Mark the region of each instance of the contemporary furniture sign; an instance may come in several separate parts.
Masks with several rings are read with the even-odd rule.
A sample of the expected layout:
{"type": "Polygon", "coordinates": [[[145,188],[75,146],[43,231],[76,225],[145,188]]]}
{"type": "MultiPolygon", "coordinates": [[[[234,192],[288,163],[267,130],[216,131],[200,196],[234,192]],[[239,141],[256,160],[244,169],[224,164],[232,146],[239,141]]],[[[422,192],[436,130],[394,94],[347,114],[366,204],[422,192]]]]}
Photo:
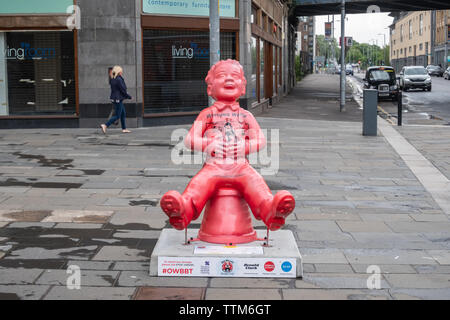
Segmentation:
{"type": "MultiPolygon", "coordinates": [[[[185,15],[200,16],[209,16],[209,0],[143,0],[143,12],[153,14],[185,15]]],[[[221,0],[219,6],[221,17],[235,17],[236,13],[235,0],[221,0]]]]}

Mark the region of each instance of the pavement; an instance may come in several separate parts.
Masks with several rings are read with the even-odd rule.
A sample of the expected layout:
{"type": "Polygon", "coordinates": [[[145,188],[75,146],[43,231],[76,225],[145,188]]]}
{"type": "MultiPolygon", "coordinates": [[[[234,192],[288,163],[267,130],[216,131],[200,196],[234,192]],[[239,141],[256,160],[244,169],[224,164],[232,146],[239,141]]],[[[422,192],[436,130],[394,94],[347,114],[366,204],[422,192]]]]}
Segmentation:
{"type": "MultiPolygon", "coordinates": [[[[339,104],[331,98],[339,85],[338,77],[330,75],[309,75],[295,88],[292,94],[257,119],[263,129],[280,134],[279,171],[263,175],[272,191],[287,189],[296,197],[297,206],[284,228],[293,232],[304,261],[304,279],[256,279],[151,277],[148,272],[150,255],[162,229],[170,227],[158,204],[161,195],[172,188],[181,192],[202,164],[175,164],[170,158],[182,154],[175,146],[179,140],[173,134],[190,126],[169,126],[135,129],[130,135],[111,129],[106,136],[95,129],[0,130],[0,295],[0,299],[176,299],[210,300],[389,299],[450,299],[450,228],[448,198],[443,192],[448,189],[450,127],[440,126],[415,127],[405,126],[399,129],[379,118],[379,136],[362,137],[361,111],[355,102],[349,102],[345,115],[338,112],[339,104]],[[73,288],[73,276],[78,269],[81,274],[80,289],[73,288]],[[317,83],[325,83],[316,98],[317,83]]],[[[255,167],[262,172],[268,163],[258,163],[255,167]]],[[[190,226],[198,229],[200,220],[190,226]]],[[[255,221],[255,227],[263,228],[261,223],[255,221]]]]}

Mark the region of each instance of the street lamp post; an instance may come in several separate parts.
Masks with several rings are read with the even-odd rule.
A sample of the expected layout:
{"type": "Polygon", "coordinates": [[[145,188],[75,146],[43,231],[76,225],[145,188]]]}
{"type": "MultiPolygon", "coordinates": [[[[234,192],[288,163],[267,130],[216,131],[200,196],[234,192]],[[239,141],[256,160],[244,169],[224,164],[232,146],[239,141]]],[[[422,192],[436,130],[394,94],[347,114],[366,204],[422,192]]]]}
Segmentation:
{"type": "Polygon", "coordinates": [[[380,34],[377,35],[381,35],[383,36],[384,40],[383,45],[383,58],[385,61],[386,64],[386,34],[383,33],[382,35],[380,32],[380,34]]]}
{"type": "MultiPolygon", "coordinates": [[[[210,0],[210,31],[209,39],[210,43],[210,65],[211,67],[215,64],[220,61],[220,27],[219,4],[219,0],[210,0]]],[[[209,104],[212,105],[215,101],[209,96],[209,104]]]]}
{"type": "Polygon", "coordinates": [[[346,87],[346,81],[345,58],[345,27],[346,7],[345,9],[346,4],[345,0],[342,0],[341,3],[341,61],[340,84],[340,90],[341,94],[340,103],[340,112],[345,112],[346,87]]]}

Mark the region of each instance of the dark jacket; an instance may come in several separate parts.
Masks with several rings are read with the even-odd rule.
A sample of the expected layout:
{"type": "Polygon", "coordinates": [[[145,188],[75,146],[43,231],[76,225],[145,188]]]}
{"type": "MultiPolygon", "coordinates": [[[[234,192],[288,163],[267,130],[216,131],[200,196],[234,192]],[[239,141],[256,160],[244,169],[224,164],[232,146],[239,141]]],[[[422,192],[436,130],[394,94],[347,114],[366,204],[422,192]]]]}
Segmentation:
{"type": "Polygon", "coordinates": [[[127,92],[127,88],[124,80],[121,76],[117,76],[116,78],[111,79],[110,83],[111,87],[111,94],[110,99],[115,101],[118,100],[122,101],[123,100],[132,98],[127,92]]]}

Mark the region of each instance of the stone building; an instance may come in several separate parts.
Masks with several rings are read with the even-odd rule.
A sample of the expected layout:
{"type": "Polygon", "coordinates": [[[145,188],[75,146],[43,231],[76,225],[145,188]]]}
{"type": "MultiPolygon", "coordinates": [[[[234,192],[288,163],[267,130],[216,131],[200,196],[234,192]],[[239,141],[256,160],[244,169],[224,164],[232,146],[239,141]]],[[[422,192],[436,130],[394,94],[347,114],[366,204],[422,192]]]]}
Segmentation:
{"type": "Polygon", "coordinates": [[[417,65],[426,66],[431,63],[432,31],[432,11],[418,11],[416,12],[405,12],[393,14],[394,16],[394,22],[391,26],[391,50],[390,55],[391,63],[397,71],[401,70],[404,66],[417,65]]]}
{"type": "Polygon", "coordinates": [[[449,55],[448,50],[450,43],[449,29],[450,21],[450,10],[438,10],[434,11],[400,12],[390,14],[394,17],[394,21],[391,27],[391,64],[399,71],[403,66],[416,65],[426,66],[430,64],[440,65],[444,68],[448,67],[449,55]]]}
{"type": "Polygon", "coordinates": [[[434,48],[434,63],[443,67],[450,65],[450,56],[449,52],[450,42],[450,10],[440,10],[435,12],[436,18],[436,32],[434,48]]]}
{"type": "MultiPolygon", "coordinates": [[[[2,2],[0,9],[0,128],[41,127],[96,127],[105,120],[111,110],[107,68],[118,64],[123,67],[125,80],[133,100],[125,100],[128,127],[134,127],[186,123],[191,123],[199,112],[208,105],[204,79],[209,68],[209,0],[188,1],[184,0],[42,0],[38,1],[16,0],[2,2]]],[[[295,30],[289,17],[290,9],[295,3],[291,0],[221,0],[221,59],[237,59],[243,65],[248,82],[247,93],[241,100],[241,106],[257,114],[288,93],[293,85],[293,64],[294,48],[292,41],[295,30]]]]}
{"type": "Polygon", "coordinates": [[[299,17],[299,23],[297,29],[297,46],[296,55],[300,57],[302,64],[302,70],[304,74],[310,73],[313,71],[315,35],[315,17],[311,16],[312,17],[299,17]]]}

